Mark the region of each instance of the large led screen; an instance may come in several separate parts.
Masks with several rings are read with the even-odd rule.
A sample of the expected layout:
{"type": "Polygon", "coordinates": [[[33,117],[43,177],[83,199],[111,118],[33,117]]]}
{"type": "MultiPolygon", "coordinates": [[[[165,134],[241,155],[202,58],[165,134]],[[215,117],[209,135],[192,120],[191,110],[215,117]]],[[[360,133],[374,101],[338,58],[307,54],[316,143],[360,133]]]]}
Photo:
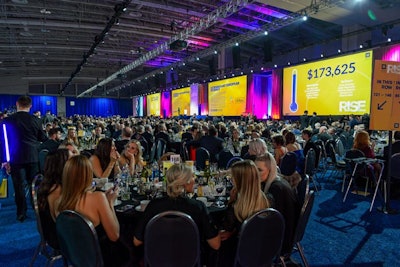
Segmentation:
{"type": "Polygon", "coordinates": [[[372,51],[368,51],[359,53],[296,66],[285,68],[283,78],[283,115],[302,115],[305,109],[310,112],[316,112],[320,115],[332,115],[359,114],[369,113],[370,107],[372,64],[372,51]]]}
{"type": "Polygon", "coordinates": [[[214,116],[239,116],[246,112],[246,107],[247,80],[247,76],[238,76],[240,77],[231,78],[209,83],[208,89],[209,115],[214,116]]]}
{"type": "Polygon", "coordinates": [[[190,100],[191,96],[190,93],[191,91],[189,86],[185,88],[174,90],[172,92],[172,114],[173,116],[186,115],[190,112],[190,100]]]}
{"type": "Polygon", "coordinates": [[[156,116],[160,116],[160,93],[156,93],[147,96],[147,114],[150,115],[156,116]]]}

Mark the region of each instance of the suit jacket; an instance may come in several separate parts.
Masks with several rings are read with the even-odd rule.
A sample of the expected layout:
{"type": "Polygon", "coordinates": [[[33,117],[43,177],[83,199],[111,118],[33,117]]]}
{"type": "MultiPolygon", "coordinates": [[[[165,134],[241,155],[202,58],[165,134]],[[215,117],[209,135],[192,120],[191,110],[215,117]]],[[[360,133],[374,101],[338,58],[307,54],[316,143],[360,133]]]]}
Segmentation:
{"type": "Polygon", "coordinates": [[[17,164],[35,163],[38,162],[38,148],[41,142],[47,141],[47,137],[45,133],[42,128],[42,124],[40,120],[27,112],[21,111],[15,113],[8,117],[4,119],[7,129],[7,135],[9,144],[10,156],[10,163],[17,164]]]}
{"type": "Polygon", "coordinates": [[[48,140],[42,143],[39,147],[39,151],[46,149],[50,152],[55,152],[58,148],[60,144],[61,143],[57,141],[52,139],[48,139],[48,140]]]}
{"type": "Polygon", "coordinates": [[[223,144],[224,140],[218,137],[214,136],[206,135],[208,136],[203,136],[199,141],[200,146],[206,148],[210,154],[210,157],[212,162],[216,162],[217,160],[216,155],[218,155],[223,149],[223,144]]]}

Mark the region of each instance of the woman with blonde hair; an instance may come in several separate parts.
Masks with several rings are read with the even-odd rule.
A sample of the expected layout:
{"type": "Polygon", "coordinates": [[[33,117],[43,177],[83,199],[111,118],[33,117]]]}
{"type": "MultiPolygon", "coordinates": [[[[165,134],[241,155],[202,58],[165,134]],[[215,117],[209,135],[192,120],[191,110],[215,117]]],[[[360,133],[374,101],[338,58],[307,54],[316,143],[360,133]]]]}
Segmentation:
{"type": "MultiPolygon", "coordinates": [[[[208,245],[214,250],[218,250],[220,246],[220,238],[218,234],[218,231],[211,218],[204,203],[200,201],[186,197],[186,193],[193,193],[194,179],[194,175],[191,167],[181,162],[170,167],[166,173],[167,189],[167,196],[160,198],[152,199],[148,205],[135,231],[133,242],[135,246],[139,246],[146,242],[144,239],[145,228],[148,222],[156,215],[162,212],[172,210],[183,212],[191,216],[197,225],[199,230],[201,240],[207,241],[208,245]]],[[[205,248],[201,250],[204,252],[205,248]]]]}
{"type": "Polygon", "coordinates": [[[65,210],[73,210],[81,214],[90,220],[95,227],[98,237],[102,253],[105,266],[121,266],[129,257],[129,252],[126,247],[119,242],[120,228],[119,223],[114,210],[114,203],[118,195],[118,188],[110,189],[105,192],[99,191],[94,191],[92,186],[93,176],[93,172],[91,164],[88,158],[82,154],[71,158],[66,163],[63,171],[61,196],[56,204],[56,215],[65,210]]]}
{"type": "Polygon", "coordinates": [[[250,141],[248,147],[248,159],[253,159],[259,155],[261,155],[267,152],[268,150],[267,144],[266,143],[263,139],[259,138],[257,138],[250,141]]]}
{"type": "Polygon", "coordinates": [[[255,163],[260,174],[260,181],[264,188],[264,193],[266,193],[273,203],[272,207],[276,209],[281,213],[285,219],[285,230],[284,239],[282,247],[282,255],[288,254],[292,251],[295,229],[300,211],[300,204],[295,190],[290,186],[288,182],[279,175],[277,169],[277,165],[273,155],[267,152],[263,155],[256,157],[255,163]]]}
{"type": "Polygon", "coordinates": [[[218,266],[233,266],[233,261],[237,245],[239,231],[243,222],[257,212],[270,207],[270,203],[264,193],[262,192],[259,173],[256,166],[252,160],[245,160],[234,163],[231,168],[231,172],[232,182],[234,186],[232,190],[228,207],[222,225],[222,231],[220,232],[221,240],[223,241],[219,255],[219,259],[218,266]]]}
{"type": "Polygon", "coordinates": [[[138,169],[142,169],[145,164],[143,160],[142,154],[142,150],[140,142],[136,140],[130,140],[125,146],[124,150],[123,150],[119,159],[118,160],[120,168],[122,168],[127,165],[129,169],[130,175],[134,175],[137,171],[138,169]]]}

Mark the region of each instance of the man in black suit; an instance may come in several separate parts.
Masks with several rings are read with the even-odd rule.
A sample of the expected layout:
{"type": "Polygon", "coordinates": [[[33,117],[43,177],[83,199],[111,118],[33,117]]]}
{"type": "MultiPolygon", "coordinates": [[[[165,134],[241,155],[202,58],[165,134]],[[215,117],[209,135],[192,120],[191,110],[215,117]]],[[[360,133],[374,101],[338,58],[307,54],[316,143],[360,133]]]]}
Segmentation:
{"type": "Polygon", "coordinates": [[[39,147],[39,151],[46,149],[47,150],[50,152],[55,152],[58,148],[60,144],[61,132],[60,128],[51,128],[48,133],[49,137],[49,139],[42,143],[39,147]]]}
{"type": "Polygon", "coordinates": [[[305,110],[303,115],[300,118],[300,129],[302,130],[308,127],[309,125],[309,121],[308,110],[305,110]]]}
{"type": "Polygon", "coordinates": [[[208,135],[201,137],[199,141],[200,146],[206,148],[208,151],[210,155],[211,162],[217,162],[217,158],[219,153],[223,150],[223,144],[224,140],[218,137],[217,134],[217,129],[213,125],[209,127],[208,131],[208,135]]]}
{"type": "Polygon", "coordinates": [[[32,182],[35,175],[38,174],[39,170],[38,148],[40,143],[48,140],[42,128],[41,120],[30,114],[29,112],[32,106],[32,99],[28,96],[20,96],[16,102],[17,112],[8,117],[4,121],[6,127],[9,146],[10,159],[11,175],[15,192],[15,200],[17,208],[17,220],[23,222],[26,218],[27,206],[24,187],[24,179],[29,186],[32,182]]]}

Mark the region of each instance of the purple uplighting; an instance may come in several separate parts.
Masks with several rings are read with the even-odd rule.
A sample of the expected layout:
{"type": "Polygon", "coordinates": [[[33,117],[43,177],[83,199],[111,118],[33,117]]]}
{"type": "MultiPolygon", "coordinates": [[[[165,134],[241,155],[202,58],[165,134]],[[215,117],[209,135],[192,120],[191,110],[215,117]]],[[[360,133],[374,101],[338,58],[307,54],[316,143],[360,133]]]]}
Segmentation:
{"type": "Polygon", "coordinates": [[[387,52],[384,53],[381,60],[392,61],[400,62],[400,45],[395,45],[388,48],[387,52]]]}

